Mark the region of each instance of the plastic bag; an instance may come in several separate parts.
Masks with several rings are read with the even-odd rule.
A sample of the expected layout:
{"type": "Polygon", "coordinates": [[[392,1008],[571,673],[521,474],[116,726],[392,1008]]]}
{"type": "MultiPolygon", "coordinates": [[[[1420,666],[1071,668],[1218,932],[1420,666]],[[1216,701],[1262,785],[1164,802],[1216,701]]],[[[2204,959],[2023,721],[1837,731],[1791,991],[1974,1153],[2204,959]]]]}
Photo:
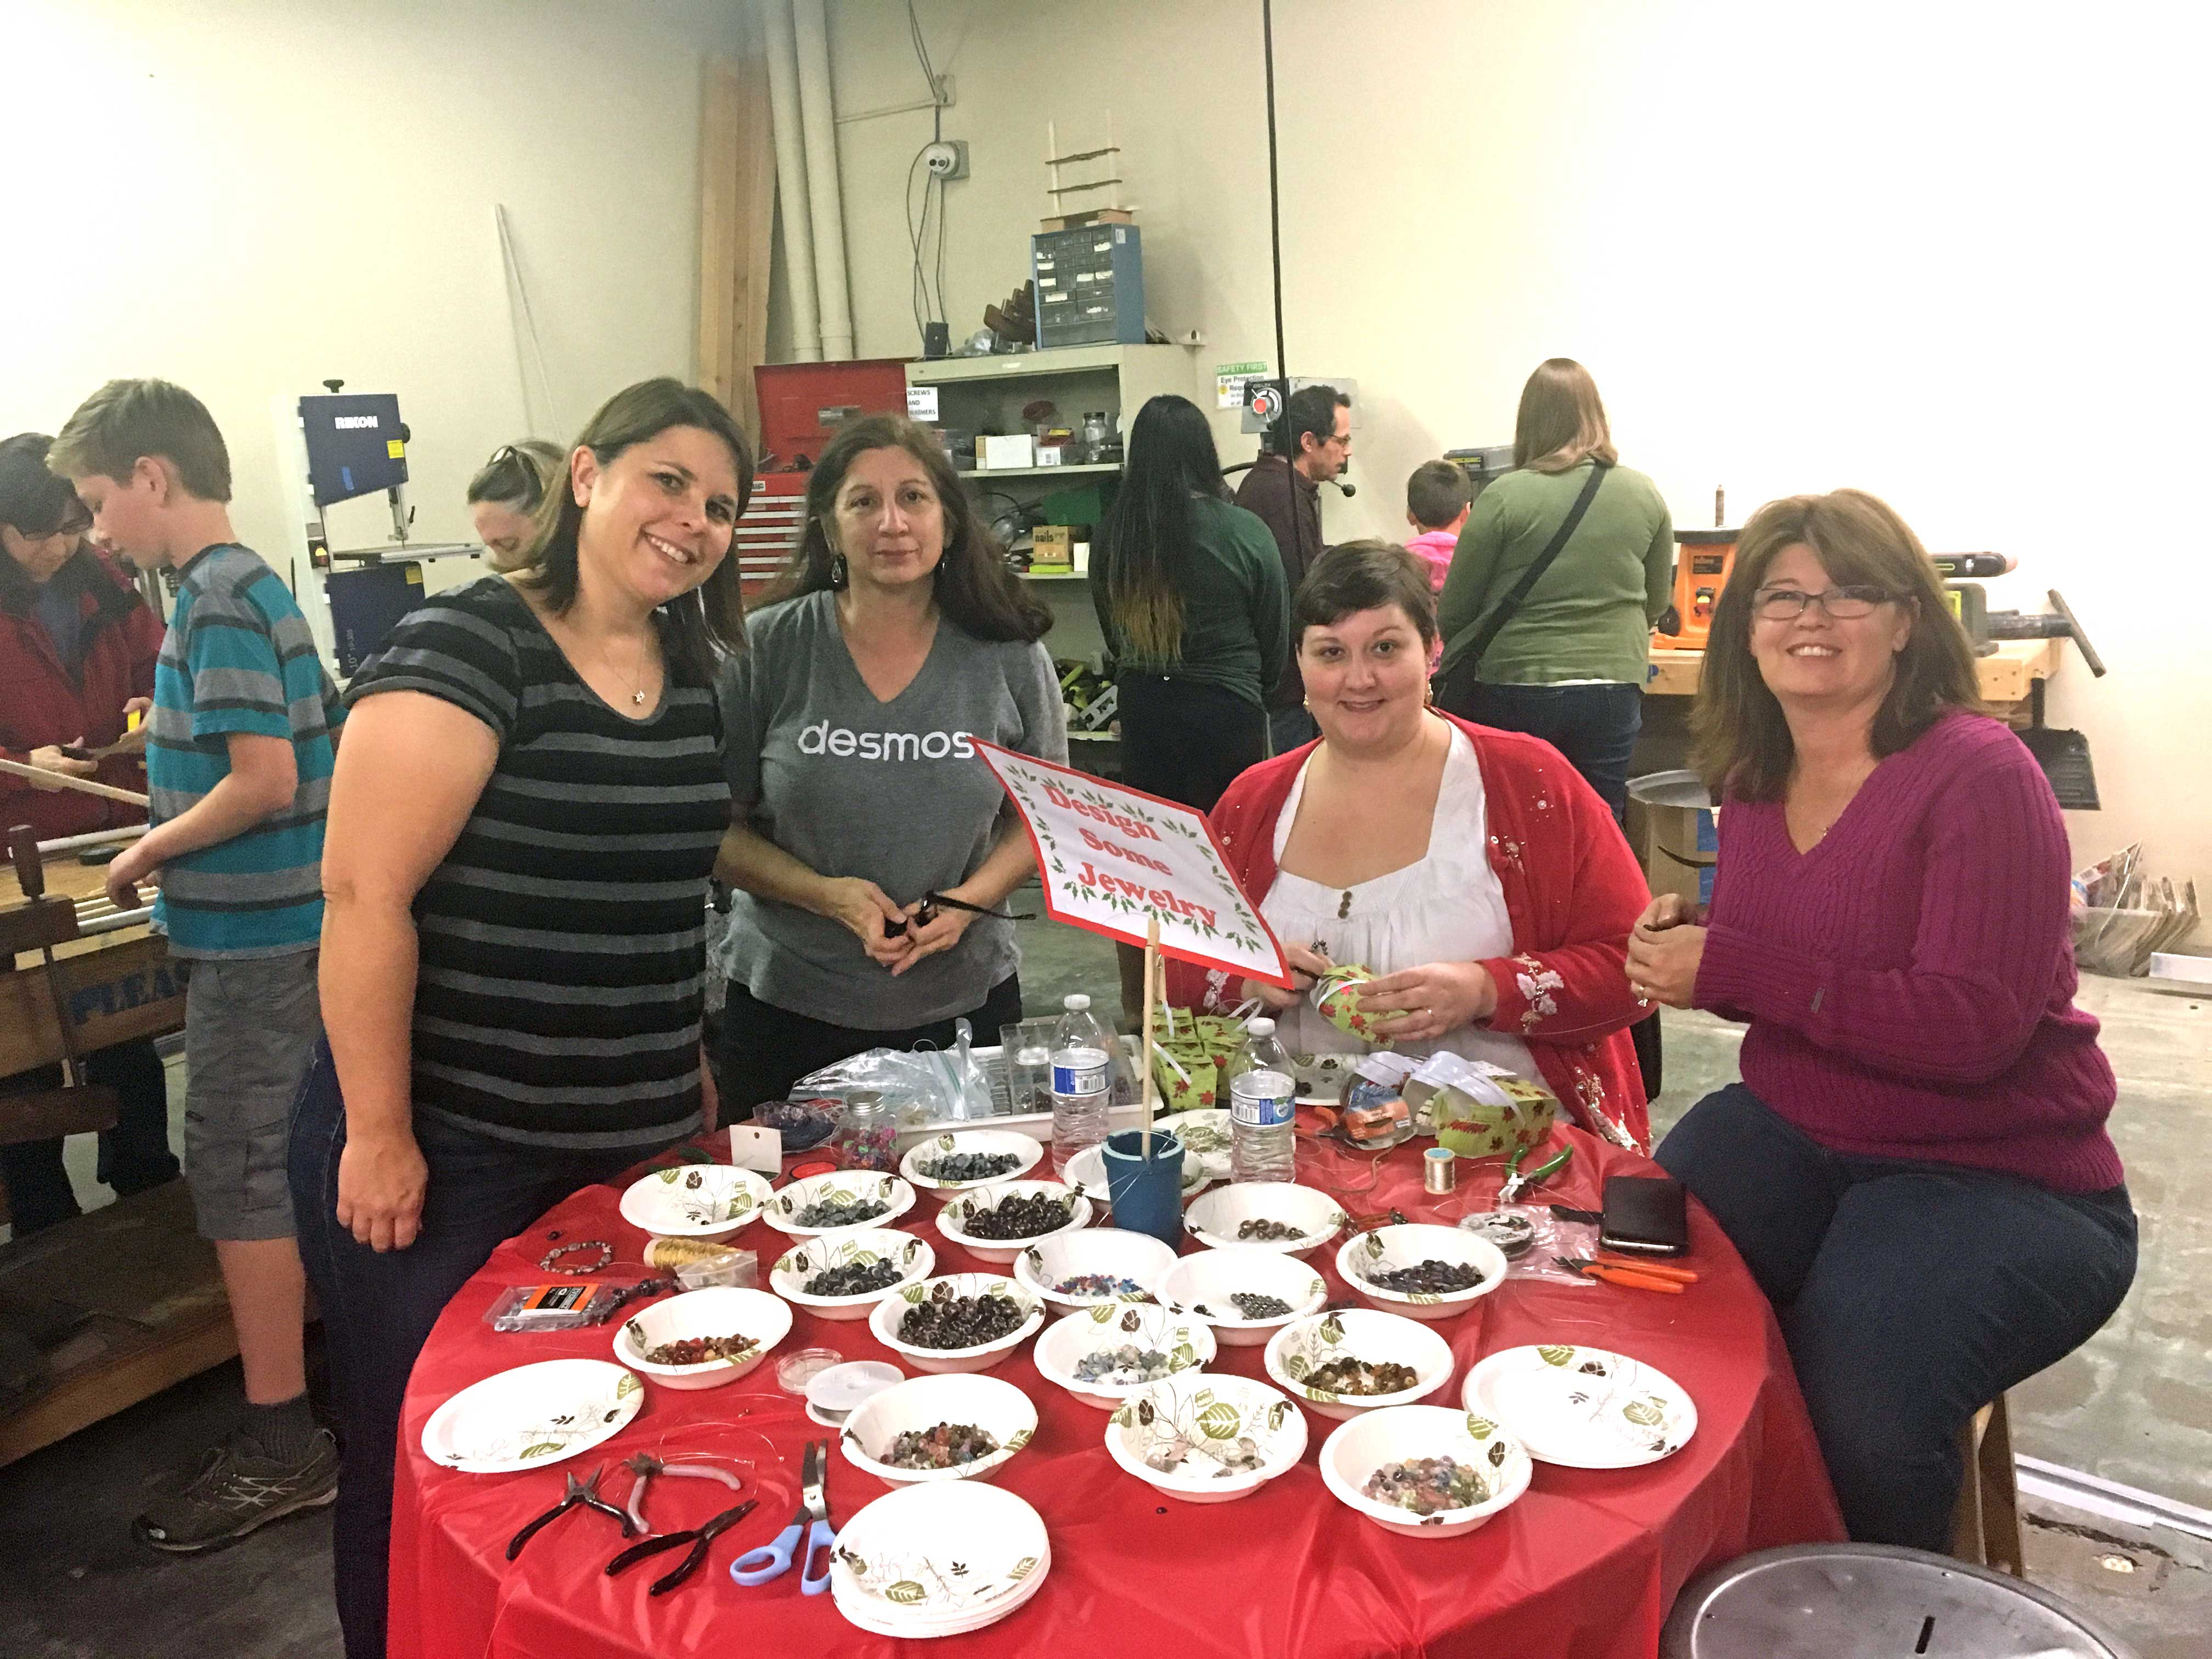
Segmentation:
{"type": "Polygon", "coordinates": [[[971,1052],[964,1046],[950,1052],[872,1049],[828,1066],[798,1080],[792,1091],[793,1097],[823,1097],[843,1100],[854,1091],[872,1091],[890,1105],[900,1125],[909,1127],[940,1121],[984,1119],[994,1115],[990,1088],[971,1052]]]}
{"type": "Polygon", "coordinates": [[[1508,1279],[1528,1279],[1588,1286],[1597,1282],[1556,1264],[1557,1258],[1589,1260],[1599,1248],[1599,1225],[1562,1218],[1550,1206],[1515,1204],[1471,1212],[1456,1224],[1462,1229],[1505,1245],[1484,1227],[1484,1218],[1495,1214],[1526,1223],[1534,1239],[1526,1249],[1508,1257],[1508,1279]]]}

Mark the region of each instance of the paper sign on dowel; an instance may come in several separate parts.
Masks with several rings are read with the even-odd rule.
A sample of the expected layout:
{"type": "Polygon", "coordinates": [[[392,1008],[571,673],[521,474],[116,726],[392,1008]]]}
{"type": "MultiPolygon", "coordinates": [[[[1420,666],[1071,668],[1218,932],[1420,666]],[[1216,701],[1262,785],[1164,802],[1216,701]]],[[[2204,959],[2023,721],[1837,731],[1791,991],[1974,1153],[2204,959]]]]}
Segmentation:
{"type": "Polygon", "coordinates": [[[1290,988],[1291,981],[1279,943],[1238,886],[1203,815],[1188,807],[1115,785],[976,739],[974,747],[999,778],[1025,822],[1036,849],[1047,908],[1054,919],[1137,945],[1146,944],[1148,916],[1159,919],[1159,949],[1174,957],[1290,988]]]}

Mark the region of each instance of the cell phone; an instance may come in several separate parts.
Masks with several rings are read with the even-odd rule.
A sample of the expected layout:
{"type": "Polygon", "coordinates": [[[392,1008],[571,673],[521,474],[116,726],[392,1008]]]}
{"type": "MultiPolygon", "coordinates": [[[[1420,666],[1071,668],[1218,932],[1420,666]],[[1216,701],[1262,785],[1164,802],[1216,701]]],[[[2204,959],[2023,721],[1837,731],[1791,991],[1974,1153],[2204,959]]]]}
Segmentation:
{"type": "Polygon", "coordinates": [[[1680,1182],[1670,1177],[1613,1176],[1604,1181],[1600,1241],[1607,1249],[1655,1255],[1677,1255],[1686,1253],[1688,1245],[1686,1191],[1680,1182]]]}

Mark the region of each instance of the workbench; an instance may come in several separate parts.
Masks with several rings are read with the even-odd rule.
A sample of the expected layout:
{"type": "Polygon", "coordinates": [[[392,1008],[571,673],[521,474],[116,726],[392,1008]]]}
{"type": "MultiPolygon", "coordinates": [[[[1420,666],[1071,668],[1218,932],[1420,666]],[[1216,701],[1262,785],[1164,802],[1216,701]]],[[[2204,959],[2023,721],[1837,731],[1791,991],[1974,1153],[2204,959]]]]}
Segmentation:
{"type": "MultiPolygon", "coordinates": [[[[198,1236],[186,1183],[179,1180],[115,1202],[19,1242],[0,1245],[0,1321],[44,1351],[52,1380],[45,1389],[0,1419],[0,1465],[7,1464],[222,1361],[237,1352],[234,1334],[212,1246],[198,1236]]],[[[180,1029],[184,1022],[184,986],[161,937],[141,925],[71,940],[56,947],[62,1006],[81,1053],[180,1029]]],[[[40,956],[26,953],[0,969],[0,1078],[61,1060],[64,1054],[54,996],[40,956]]],[[[83,866],[65,853],[46,862],[47,896],[90,900],[104,889],[105,866],[83,866]]],[[[19,905],[22,896],[13,870],[0,860],[0,909],[19,905]]]]}
{"type": "MultiPolygon", "coordinates": [[[[162,1035],[184,1024],[184,990],[161,938],[142,926],[72,940],[56,947],[63,994],[80,1053],[86,1053],[137,1036],[162,1035]]],[[[38,956],[15,957],[12,971],[0,971],[0,1079],[64,1059],[64,1050],[46,975],[38,956]]],[[[96,898],[103,892],[106,866],[84,866],[64,853],[46,860],[46,893],[75,900],[96,898]]],[[[0,861],[0,909],[20,903],[21,890],[13,869],[0,861]]]]}
{"type": "MultiPolygon", "coordinates": [[[[2058,664],[2060,641],[2050,639],[1998,641],[1994,653],[1976,659],[1981,697],[1992,707],[2005,708],[2028,701],[2032,682],[2051,678],[2058,664]]],[[[1697,691],[1705,657],[1704,652],[1655,649],[1650,653],[1651,670],[1644,688],[1648,696],[1688,697],[1697,691]]]]}

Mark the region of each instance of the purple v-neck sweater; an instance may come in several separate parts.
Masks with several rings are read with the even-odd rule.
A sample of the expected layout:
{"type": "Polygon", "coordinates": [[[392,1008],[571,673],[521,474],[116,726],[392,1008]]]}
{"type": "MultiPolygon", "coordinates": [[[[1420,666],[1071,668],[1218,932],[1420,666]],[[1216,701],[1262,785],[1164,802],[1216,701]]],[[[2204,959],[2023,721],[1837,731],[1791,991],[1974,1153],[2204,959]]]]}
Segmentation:
{"type": "Polygon", "coordinates": [[[2123,1168],[2105,1127],[2117,1090],[2093,1017],[2072,1006],[2078,979],[2070,942],[2069,845],[2058,806],[2036,763],[2005,725],[1981,715],[1952,714],[1879,765],[1821,842],[1801,855],[1790,840],[1781,803],[1728,802],[1720,816],[1719,856],[1710,928],[1695,989],[1695,1004],[1750,1023],[1740,1056],[1742,1079],[1769,1107],[1819,1142],[1841,1153],[1942,1162],[2008,1173],[2062,1192],[2096,1192],[2120,1183],[2123,1168]]]}

